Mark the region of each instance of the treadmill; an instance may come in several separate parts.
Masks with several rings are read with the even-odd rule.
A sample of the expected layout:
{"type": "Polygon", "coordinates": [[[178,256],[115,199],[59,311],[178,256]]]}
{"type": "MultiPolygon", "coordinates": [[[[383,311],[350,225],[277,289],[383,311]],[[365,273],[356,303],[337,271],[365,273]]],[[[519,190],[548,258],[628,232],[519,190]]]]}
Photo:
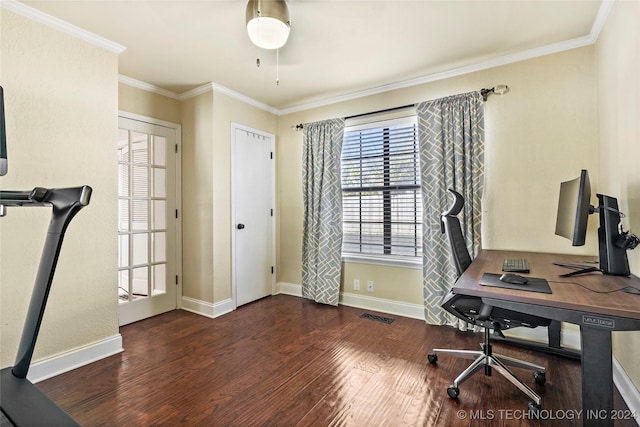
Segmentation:
{"type": "Polygon", "coordinates": [[[92,190],[89,186],[71,188],[51,189],[37,187],[30,191],[0,191],[0,217],[6,216],[7,210],[16,207],[52,207],[52,213],[36,278],[14,366],[0,370],[0,405],[2,426],[54,426],[58,427],[79,426],[76,422],[27,379],[28,372],[43,317],[57,262],[66,230],[71,221],[80,210],[89,204],[92,190]]]}

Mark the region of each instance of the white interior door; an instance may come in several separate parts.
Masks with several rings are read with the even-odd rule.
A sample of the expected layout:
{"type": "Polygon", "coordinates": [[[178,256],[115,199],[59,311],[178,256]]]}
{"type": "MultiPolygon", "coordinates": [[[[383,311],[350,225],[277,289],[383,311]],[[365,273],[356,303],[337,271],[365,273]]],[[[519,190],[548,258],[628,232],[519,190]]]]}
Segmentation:
{"type": "Polygon", "coordinates": [[[236,307],[272,294],[274,273],[273,251],[274,166],[273,153],[274,139],[272,135],[234,124],[232,130],[233,161],[232,166],[232,192],[234,237],[233,264],[236,307]]]}
{"type": "Polygon", "coordinates": [[[119,116],[118,159],[119,178],[118,195],[118,243],[119,255],[118,270],[119,324],[123,325],[175,309],[177,305],[177,196],[177,134],[179,130],[119,116]]]}

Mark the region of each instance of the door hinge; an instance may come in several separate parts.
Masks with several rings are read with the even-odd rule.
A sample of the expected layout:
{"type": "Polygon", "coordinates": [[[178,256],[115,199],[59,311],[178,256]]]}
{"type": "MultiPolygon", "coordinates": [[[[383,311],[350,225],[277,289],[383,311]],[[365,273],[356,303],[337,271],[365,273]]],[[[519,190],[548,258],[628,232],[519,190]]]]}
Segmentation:
{"type": "Polygon", "coordinates": [[[179,283],[179,277],[177,274],[175,277],[175,284],[178,285],[179,283]]]}
{"type": "Polygon", "coordinates": [[[272,209],[270,209],[270,216],[274,217],[273,216],[274,214],[274,210],[272,209]]]}
{"type": "Polygon", "coordinates": [[[270,159],[273,159],[273,152],[270,152],[270,159]]]}
{"type": "Polygon", "coordinates": [[[271,274],[274,274],[274,268],[272,265],[271,270],[271,274]]]}
{"type": "Polygon", "coordinates": [[[178,144],[175,144],[175,153],[178,153],[178,144]]]}
{"type": "Polygon", "coordinates": [[[176,209],[175,212],[175,218],[177,219],[179,216],[178,209],[176,209]]]}

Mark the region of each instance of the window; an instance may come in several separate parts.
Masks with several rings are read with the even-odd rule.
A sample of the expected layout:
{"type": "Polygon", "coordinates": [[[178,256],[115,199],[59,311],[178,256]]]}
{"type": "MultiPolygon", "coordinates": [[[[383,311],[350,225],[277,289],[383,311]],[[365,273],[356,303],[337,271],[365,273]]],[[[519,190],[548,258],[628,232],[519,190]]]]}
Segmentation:
{"type": "Polygon", "coordinates": [[[342,153],[343,235],[343,254],[376,258],[380,257],[411,260],[422,256],[422,216],[419,155],[416,120],[413,116],[349,127],[345,128],[342,153]]]}

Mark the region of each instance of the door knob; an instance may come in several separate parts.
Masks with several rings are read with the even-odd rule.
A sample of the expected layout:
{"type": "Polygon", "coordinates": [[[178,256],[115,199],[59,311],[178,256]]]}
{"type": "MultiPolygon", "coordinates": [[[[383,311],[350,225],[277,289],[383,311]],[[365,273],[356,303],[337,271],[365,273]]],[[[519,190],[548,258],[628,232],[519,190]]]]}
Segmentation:
{"type": "Polygon", "coordinates": [[[241,230],[245,228],[245,225],[243,224],[238,224],[237,227],[238,230],[241,230]]]}

